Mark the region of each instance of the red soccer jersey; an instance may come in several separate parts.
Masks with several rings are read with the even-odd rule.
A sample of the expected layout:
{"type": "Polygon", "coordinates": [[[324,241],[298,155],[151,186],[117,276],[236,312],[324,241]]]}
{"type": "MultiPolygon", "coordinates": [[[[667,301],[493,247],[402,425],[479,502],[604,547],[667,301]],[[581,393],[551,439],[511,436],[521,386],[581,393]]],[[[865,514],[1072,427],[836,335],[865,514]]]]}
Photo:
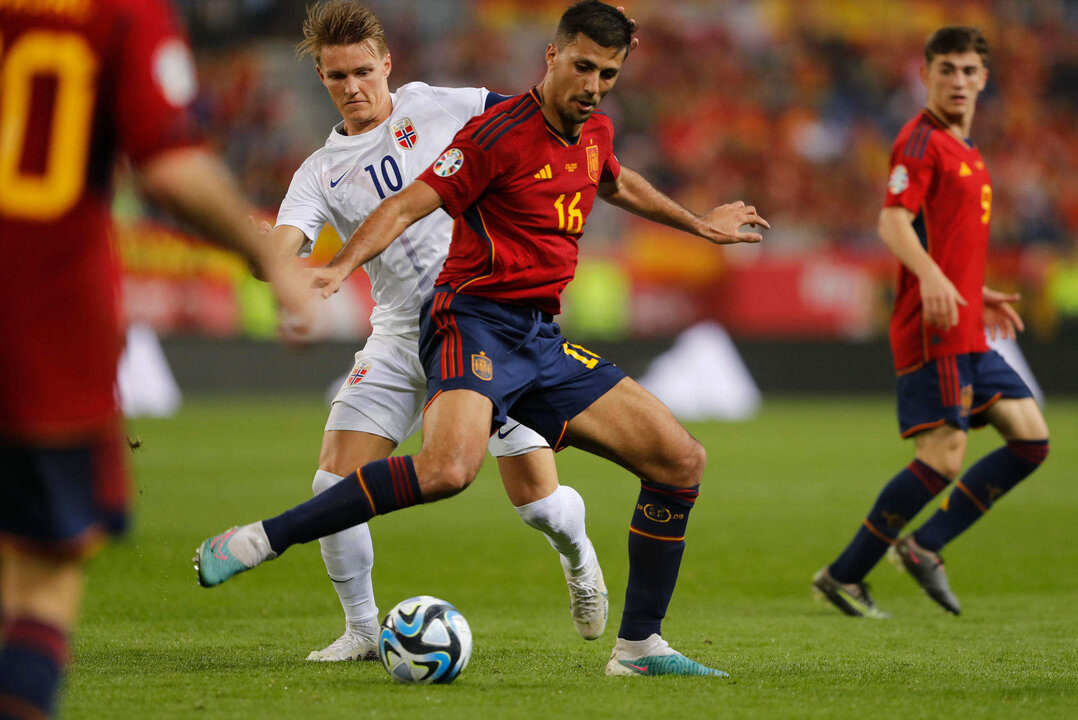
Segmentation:
{"type": "Polygon", "coordinates": [[[418,177],[438,192],[448,213],[455,219],[452,242],[438,284],[450,284],[456,292],[471,294],[513,304],[534,306],[553,315],[560,312],[560,293],[574,276],[578,253],[578,241],[593,205],[599,183],[616,180],[621,168],[612,150],[613,126],[606,114],[596,113],[584,124],[578,138],[565,138],[544,119],[536,89],[499,104],[468,122],[459,132],[441,158],[418,177]]]}
{"type": "Polygon", "coordinates": [[[950,132],[942,121],[927,109],[904,125],[894,144],[885,207],[902,206],[916,214],[914,226],[923,246],[969,305],[959,307],[959,324],[946,331],[924,322],[918,278],[901,265],[890,331],[890,338],[896,370],[900,372],[912,369],[929,360],[950,355],[987,351],[984,333],[982,288],[984,280],[992,195],[991,179],[979,151],[950,132]]]}
{"type": "Polygon", "coordinates": [[[113,423],[117,411],[114,387],[122,337],[118,300],[119,268],[109,237],[112,171],[120,151],[137,165],[165,150],[195,141],[186,107],[194,93],[195,83],[187,45],[178,31],[169,7],[159,0],[68,0],[64,2],[0,3],[0,200],[0,253],[4,275],[0,287],[0,436],[27,439],[51,439],[91,434],[113,423]]]}

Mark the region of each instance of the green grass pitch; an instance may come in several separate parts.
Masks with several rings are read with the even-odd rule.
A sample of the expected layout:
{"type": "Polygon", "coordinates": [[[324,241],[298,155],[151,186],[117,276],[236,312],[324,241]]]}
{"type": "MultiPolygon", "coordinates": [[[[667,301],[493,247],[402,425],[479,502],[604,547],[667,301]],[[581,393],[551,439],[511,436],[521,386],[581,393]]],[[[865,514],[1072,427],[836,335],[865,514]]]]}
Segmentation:
{"type": "MultiPolygon", "coordinates": [[[[562,480],[580,490],[588,505],[588,525],[611,592],[611,621],[604,639],[589,643],[577,638],[569,618],[567,594],[555,554],[539,534],[522,525],[506,499],[491,462],[468,491],[452,499],[374,520],[375,586],[382,612],[412,594],[432,594],[454,602],[471,623],[476,644],[470,665],[455,683],[441,688],[393,684],[379,663],[307,664],[305,655],[335,639],[344,624],[315,543],[294,548],[280,559],[210,591],[197,586],[189,558],[200,540],[233,524],[270,516],[308,497],[326,409],[317,399],[193,399],[174,420],[135,420],[130,427],[145,443],[134,457],[138,493],[136,529],[93,561],[63,707],[65,718],[417,718],[810,718],[865,717],[936,718],[1072,718],[1078,716],[1078,496],[1073,476],[1078,459],[1078,401],[1052,401],[1046,411],[1054,443],[1047,464],[944,553],[953,586],[966,611],[959,619],[946,615],[885,561],[869,576],[879,605],[894,615],[886,622],[851,619],[811,599],[809,580],[848,541],[884,481],[911,459],[912,446],[898,439],[888,398],[772,399],[751,423],[692,425],[709,452],[709,469],[689,527],[687,551],[663,633],[684,654],[730,672],[731,678],[606,678],[602,671],[618,628],[626,575],[626,534],[638,483],[614,465],[571,449],[557,457],[562,480]]],[[[991,430],[972,434],[969,455],[973,459],[999,444],[991,430]]]]}

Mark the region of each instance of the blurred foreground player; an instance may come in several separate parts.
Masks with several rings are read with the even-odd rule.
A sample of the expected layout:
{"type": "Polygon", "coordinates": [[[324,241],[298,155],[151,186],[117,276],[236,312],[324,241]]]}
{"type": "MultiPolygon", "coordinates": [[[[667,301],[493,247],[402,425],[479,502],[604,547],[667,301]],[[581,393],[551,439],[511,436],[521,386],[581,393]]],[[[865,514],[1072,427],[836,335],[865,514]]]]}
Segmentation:
{"type": "Polygon", "coordinates": [[[234,530],[207,540],[200,550],[201,561],[213,563],[223,579],[278,555],[294,543],[307,542],[387,512],[457,494],[470,484],[480,468],[490,434],[505,423],[508,412],[541,434],[552,448],[576,446],[615,461],[642,480],[629,534],[629,579],[621,628],[605,672],[612,675],[724,675],[673,650],[661,635],[661,625],[677,579],[689,513],[695,501],[706,460],[705,451],[663,404],[603,358],[565,340],[552,317],[560,311],[560,293],[574,275],[578,242],[596,196],[639,215],[723,244],[761,241],[760,234],[737,231],[742,224],[767,224],[752,208],[735,202],[698,217],[659,192],[638,174],[620,166],[612,151],[613,126],[596,106],[615,83],[631,44],[631,24],[617,9],[594,0],[586,0],[568,8],[546,53],[546,76],[532,91],[505,101],[468,122],[436,162],[400,193],[384,201],[360,226],[327,268],[314,272],[328,295],[357,267],[380,254],[415,223],[442,207],[456,220],[448,258],[421,316],[420,355],[426,369],[428,401],[423,418],[423,447],[418,455],[371,462],[313,499],[281,515],[243,528],[249,541],[231,551],[225,541],[234,530]]]}
{"type": "MultiPolygon", "coordinates": [[[[343,119],[331,131],[324,147],[312,154],[295,173],[270,239],[286,255],[309,254],[323,226],[330,223],[342,238],[349,238],[361,221],[377,208],[382,197],[394,195],[434,162],[466,121],[507,98],[482,88],[445,88],[412,81],[391,94],[388,83],[392,65],[383,26],[371,10],[352,0],[337,0],[309,7],[300,52],[313,55],[316,72],[343,119]]],[[[357,468],[391,455],[398,445],[418,430],[426,397],[426,378],[419,356],[420,307],[431,294],[448,251],[453,220],[443,212],[435,212],[409,230],[407,236],[365,266],[375,304],[371,317],[372,331],[331,405],[312,487],[317,495],[343,480],[357,468]]],[[[570,612],[579,635],[595,640],[604,632],[608,611],[607,592],[595,550],[586,533],[584,500],[572,487],[560,485],[552,451],[542,436],[512,420],[489,441],[489,450],[496,458],[507,494],[523,521],[542,532],[559,554],[570,593],[570,612]]],[[[365,522],[320,539],[322,558],[345,615],[345,630],[333,643],[306,656],[310,662],[376,659],[380,623],[372,582],[374,550],[369,528],[365,522]]],[[[217,580],[201,565],[200,583],[209,587],[217,580]]],[[[229,544],[239,546],[242,536],[229,544]]]]}
{"type": "Polygon", "coordinates": [[[959,615],[960,605],[950,588],[939,551],[981,517],[998,499],[1036,469],[1049,454],[1048,428],[1029,389],[1012,368],[986,344],[985,333],[1013,338],[1023,324],[1009,303],[1018,299],[983,286],[992,202],[991,179],[979,152],[969,139],[976,101],[987,80],[988,43],[975,28],[951,26],[938,30],[927,42],[921,75],[929,93],[925,109],[902,129],[893,147],[887,195],[879,224],[880,237],[902,263],[889,336],[898,378],[898,416],[902,437],[915,439],[915,460],[886,484],[856,535],[839,557],[815,576],[813,587],[843,612],[852,616],[887,617],[875,605],[863,580],[887,550],[945,611],[959,615]],[[933,516],[911,535],[899,538],[900,530],[959,474],[966,450],[968,428],[993,425],[1007,444],[971,466],[933,516]]]}
{"type": "Polygon", "coordinates": [[[121,425],[114,389],[122,339],[119,302],[119,263],[109,239],[112,172],[121,151],[134,164],[143,190],[215,240],[244,253],[274,284],[279,297],[288,309],[303,315],[309,293],[299,271],[260,247],[258,235],[246,220],[248,210],[222,166],[199,147],[185,108],[196,90],[189,52],[167,5],[157,0],[0,3],[0,255],[4,256],[0,298],[0,594],[3,610],[3,646],[0,652],[0,718],[40,718],[50,716],[81,594],[84,561],[102,544],[105,535],[123,530],[128,500],[121,425]]]}

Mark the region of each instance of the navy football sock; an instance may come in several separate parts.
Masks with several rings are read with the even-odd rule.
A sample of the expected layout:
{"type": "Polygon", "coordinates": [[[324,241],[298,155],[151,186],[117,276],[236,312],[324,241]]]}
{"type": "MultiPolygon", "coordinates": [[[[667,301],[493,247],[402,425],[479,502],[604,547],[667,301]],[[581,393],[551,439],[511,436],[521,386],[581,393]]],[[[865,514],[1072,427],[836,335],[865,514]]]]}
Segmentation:
{"type": "Polygon", "coordinates": [[[1036,469],[1045,459],[1049,450],[1049,440],[1034,441],[1011,441],[1005,446],[983,457],[966,472],[938,510],[913,535],[916,542],[924,548],[936,552],[968,528],[988,510],[998,498],[1005,494],[1036,469]]]}
{"type": "Polygon", "coordinates": [[[627,640],[643,640],[656,633],[661,634],[661,625],[675,586],[685,545],[684,538],[689,513],[698,495],[698,486],[683,488],[642,480],[640,492],[631,524],[628,543],[629,553],[629,575],[621,626],[617,637],[627,640]]]}
{"type": "Polygon", "coordinates": [[[843,583],[859,583],[879,561],[905,525],[949,483],[948,479],[920,460],[914,460],[910,465],[894,476],[882,490],[870,512],[850,543],[830,567],[829,572],[836,581],[843,583]]]}
{"type": "Polygon", "coordinates": [[[51,716],[64,665],[67,659],[67,637],[62,630],[34,619],[17,617],[5,627],[3,646],[0,650],[0,719],[17,719],[38,718],[51,716]]]}
{"type": "Polygon", "coordinates": [[[263,527],[272,549],[279,555],[293,544],[308,542],[365,522],[375,515],[381,515],[423,502],[412,458],[408,456],[394,456],[370,463],[309,500],[274,518],[263,521],[263,527]]]}

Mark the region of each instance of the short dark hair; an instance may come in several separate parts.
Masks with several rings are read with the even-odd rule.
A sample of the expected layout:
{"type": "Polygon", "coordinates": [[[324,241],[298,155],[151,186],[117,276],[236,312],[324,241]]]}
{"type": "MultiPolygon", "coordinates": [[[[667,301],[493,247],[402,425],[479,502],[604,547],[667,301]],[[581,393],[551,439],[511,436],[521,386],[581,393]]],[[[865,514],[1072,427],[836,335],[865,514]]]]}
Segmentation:
{"type": "Polygon", "coordinates": [[[989,51],[988,42],[978,28],[967,26],[946,26],[935,31],[926,43],[924,51],[926,63],[930,64],[934,56],[954,53],[977,52],[981,58],[983,63],[987,68],[989,51]]]}
{"type": "Polygon", "coordinates": [[[602,47],[620,50],[629,48],[632,38],[632,29],[628,18],[614,7],[598,0],[581,0],[566,10],[560,20],[554,42],[561,48],[572,42],[577,35],[583,34],[602,47]]]}

